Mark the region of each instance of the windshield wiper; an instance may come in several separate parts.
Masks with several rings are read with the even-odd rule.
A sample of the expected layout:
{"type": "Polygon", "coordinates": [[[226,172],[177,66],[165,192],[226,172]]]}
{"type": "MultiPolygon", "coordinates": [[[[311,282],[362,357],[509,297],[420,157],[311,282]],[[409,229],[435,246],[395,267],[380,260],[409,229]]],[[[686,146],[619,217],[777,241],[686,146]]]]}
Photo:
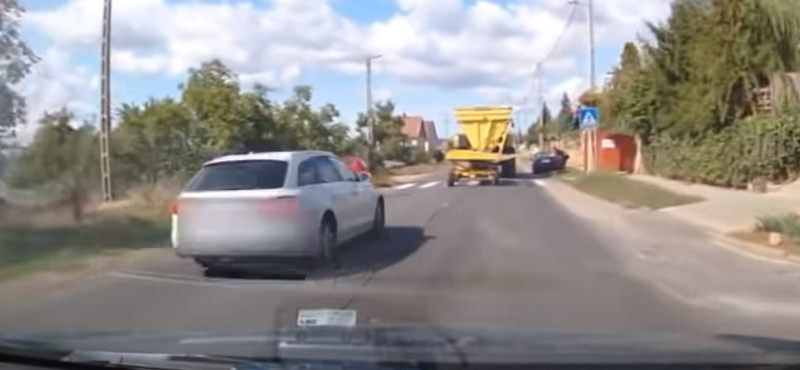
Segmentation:
{"type": "Polygon", "coordinates": [[[63,368],[67,369],[78,368],[84,369],[88,367],[100,369],[172,370],[195,369],[200,365],[204,368],[247,369],[270,369],[283,368],[277,361],[270,359],[260,359],[256,360],[236,357],[216,356],[187,354],[149,353],[114,351],[92,351],[61,349],[37,342],[10,340],[0,340],[0,363],[10,363],[44,367],[49,368],[63,368]]]}
{"type": "Polygon", "coordinates": [[[163,370],[196,369],[198,365],[206,365],[211,368],[221,367],[227,369],[274,369],[281,368],[280,364],[273,360],[262,359],[256,360],[234,357],[187,354],[171,354],[103,351],[73,351],[64,361],[71,363],[88,364],[106,367],[133,369],[163,370]]]}

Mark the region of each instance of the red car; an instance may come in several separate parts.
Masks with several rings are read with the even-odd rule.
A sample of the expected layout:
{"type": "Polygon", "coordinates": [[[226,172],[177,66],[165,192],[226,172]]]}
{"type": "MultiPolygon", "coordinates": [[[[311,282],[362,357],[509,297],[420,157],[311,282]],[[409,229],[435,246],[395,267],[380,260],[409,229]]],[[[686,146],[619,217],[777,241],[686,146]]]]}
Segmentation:
{"type": "Polygon", "coordinates": [[[359,157],[353,156],[343,156],[342,159],[345,163],[353,172],[357,173],[366,173],[370,176],[369,168],[365,161],[359,157]]]}

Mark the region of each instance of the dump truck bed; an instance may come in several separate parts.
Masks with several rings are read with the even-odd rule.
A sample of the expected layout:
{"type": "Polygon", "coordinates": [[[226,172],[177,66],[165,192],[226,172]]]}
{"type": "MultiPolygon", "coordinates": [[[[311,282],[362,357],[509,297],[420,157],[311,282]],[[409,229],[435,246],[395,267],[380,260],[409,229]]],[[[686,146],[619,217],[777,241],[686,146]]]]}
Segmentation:
{"type": "Polygon", "coordinates": [[[501,107],[479,107],[459,108],[455,109],[455,115],[463,136],[467,143],[467,147],[456,148],[448,151],[445,157],[449,160],[479,160],[497,162],[501,161],[503,156],[503,148],[511,127],[512,107],[499,106],[501,107]]]}
{"type": "Polygon", "coordinates": [[[498,183],[500,174],[498,166],[507,166],[516,160],[512,149],[509,153],[507,140],[512,127],[512,108],[505,106],[490,106],[488,107],[479,107],[457,108],[455,112],[461,133],[454,142],[455,147],[446,153],[445,159],[452,163],[449,185],[461,179],[486,179],[498,183]]]}

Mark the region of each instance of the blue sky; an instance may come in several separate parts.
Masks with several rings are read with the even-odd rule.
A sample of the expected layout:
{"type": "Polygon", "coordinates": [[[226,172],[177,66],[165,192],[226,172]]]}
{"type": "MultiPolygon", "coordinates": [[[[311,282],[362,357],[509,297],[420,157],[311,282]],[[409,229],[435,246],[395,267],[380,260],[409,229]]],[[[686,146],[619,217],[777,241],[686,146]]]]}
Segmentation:
{"type": "MultiPolygon", "coordinates": [[[[272,73],[267,82],[278,87],[273,96],[283,100],[295,84],[313,85],[316,104],[333,103],[342,111],[342,120],[349,123],[365,106],[365,73],[357,61],[365,50],[386,55],[374,62],[373,89],[376,98],[392,97],[401,111],[436,121],[440,135],[454,133],[455,125],[444,125],[454,106],[490,104],[519,104],[523,96],[538,102],[538,89],[531,89],[533,67],[550,50],[564,27],[572,6],[561,0],[503,0],[491,1],[426,0],[268,0],[242,1],[114,0],[114,58],[126,53],[132,55],[128,62],[114,62],[112,77],[113,104],[178,94],[177,86],[186,76],[175,68],[196,65],[207,55],[234,60],[228,64],[249,74],[272,73]],[[161,67],[149,68],[148,57],[158,59],[161,67]],[[244,57],[233,57],[240,51],[244,57]]],[[[28,84],[36,86],[27,98],[40,110],[66,104],[85,114],[96,113],[98,104],[99,38],[101,0],[23,0],[28,10],[23,34],[43,59],[28,84]]],[[[588,87],[588,30],[584,8],[572,23],[552,58],[546,63],[542,89],[544,98],[555,111],[561,93],[577,94],[588,87]]],[[[657,0],[648,8],[640,7],[638,18],[628,10],[633,0],[608,0],[596,8],[598,84],[617,61],[623,42],[636,36],[646,20],[663,19],[666,0],[657,0]]],[[[517,115],[517,123],[524,128],[538,113],[529,111],[517,115]]]]}

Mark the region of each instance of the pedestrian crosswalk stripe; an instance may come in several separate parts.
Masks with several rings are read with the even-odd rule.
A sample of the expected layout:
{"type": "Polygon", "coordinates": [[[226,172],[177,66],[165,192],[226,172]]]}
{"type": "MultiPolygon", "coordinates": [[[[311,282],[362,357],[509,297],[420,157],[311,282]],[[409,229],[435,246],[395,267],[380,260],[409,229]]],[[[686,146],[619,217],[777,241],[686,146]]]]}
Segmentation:
{"type": "MultiPolygon", "coordinates": [[[[399,184],[392,187],[391,190],[399,190],[422,189],[429,189],[441,184],[443,184],[443,181],[431,181],[426,183],[409,183],[399,184]]],[[[547,181],[540,179],[503,179],[503,183],[510,183],[522,185],[529,184],[542,188],[547,186],[547,181]]],[[[474,187],[479,186],[483,183],[479,180],[471,180],[461,183],[464,185],[474,187]]]]}

